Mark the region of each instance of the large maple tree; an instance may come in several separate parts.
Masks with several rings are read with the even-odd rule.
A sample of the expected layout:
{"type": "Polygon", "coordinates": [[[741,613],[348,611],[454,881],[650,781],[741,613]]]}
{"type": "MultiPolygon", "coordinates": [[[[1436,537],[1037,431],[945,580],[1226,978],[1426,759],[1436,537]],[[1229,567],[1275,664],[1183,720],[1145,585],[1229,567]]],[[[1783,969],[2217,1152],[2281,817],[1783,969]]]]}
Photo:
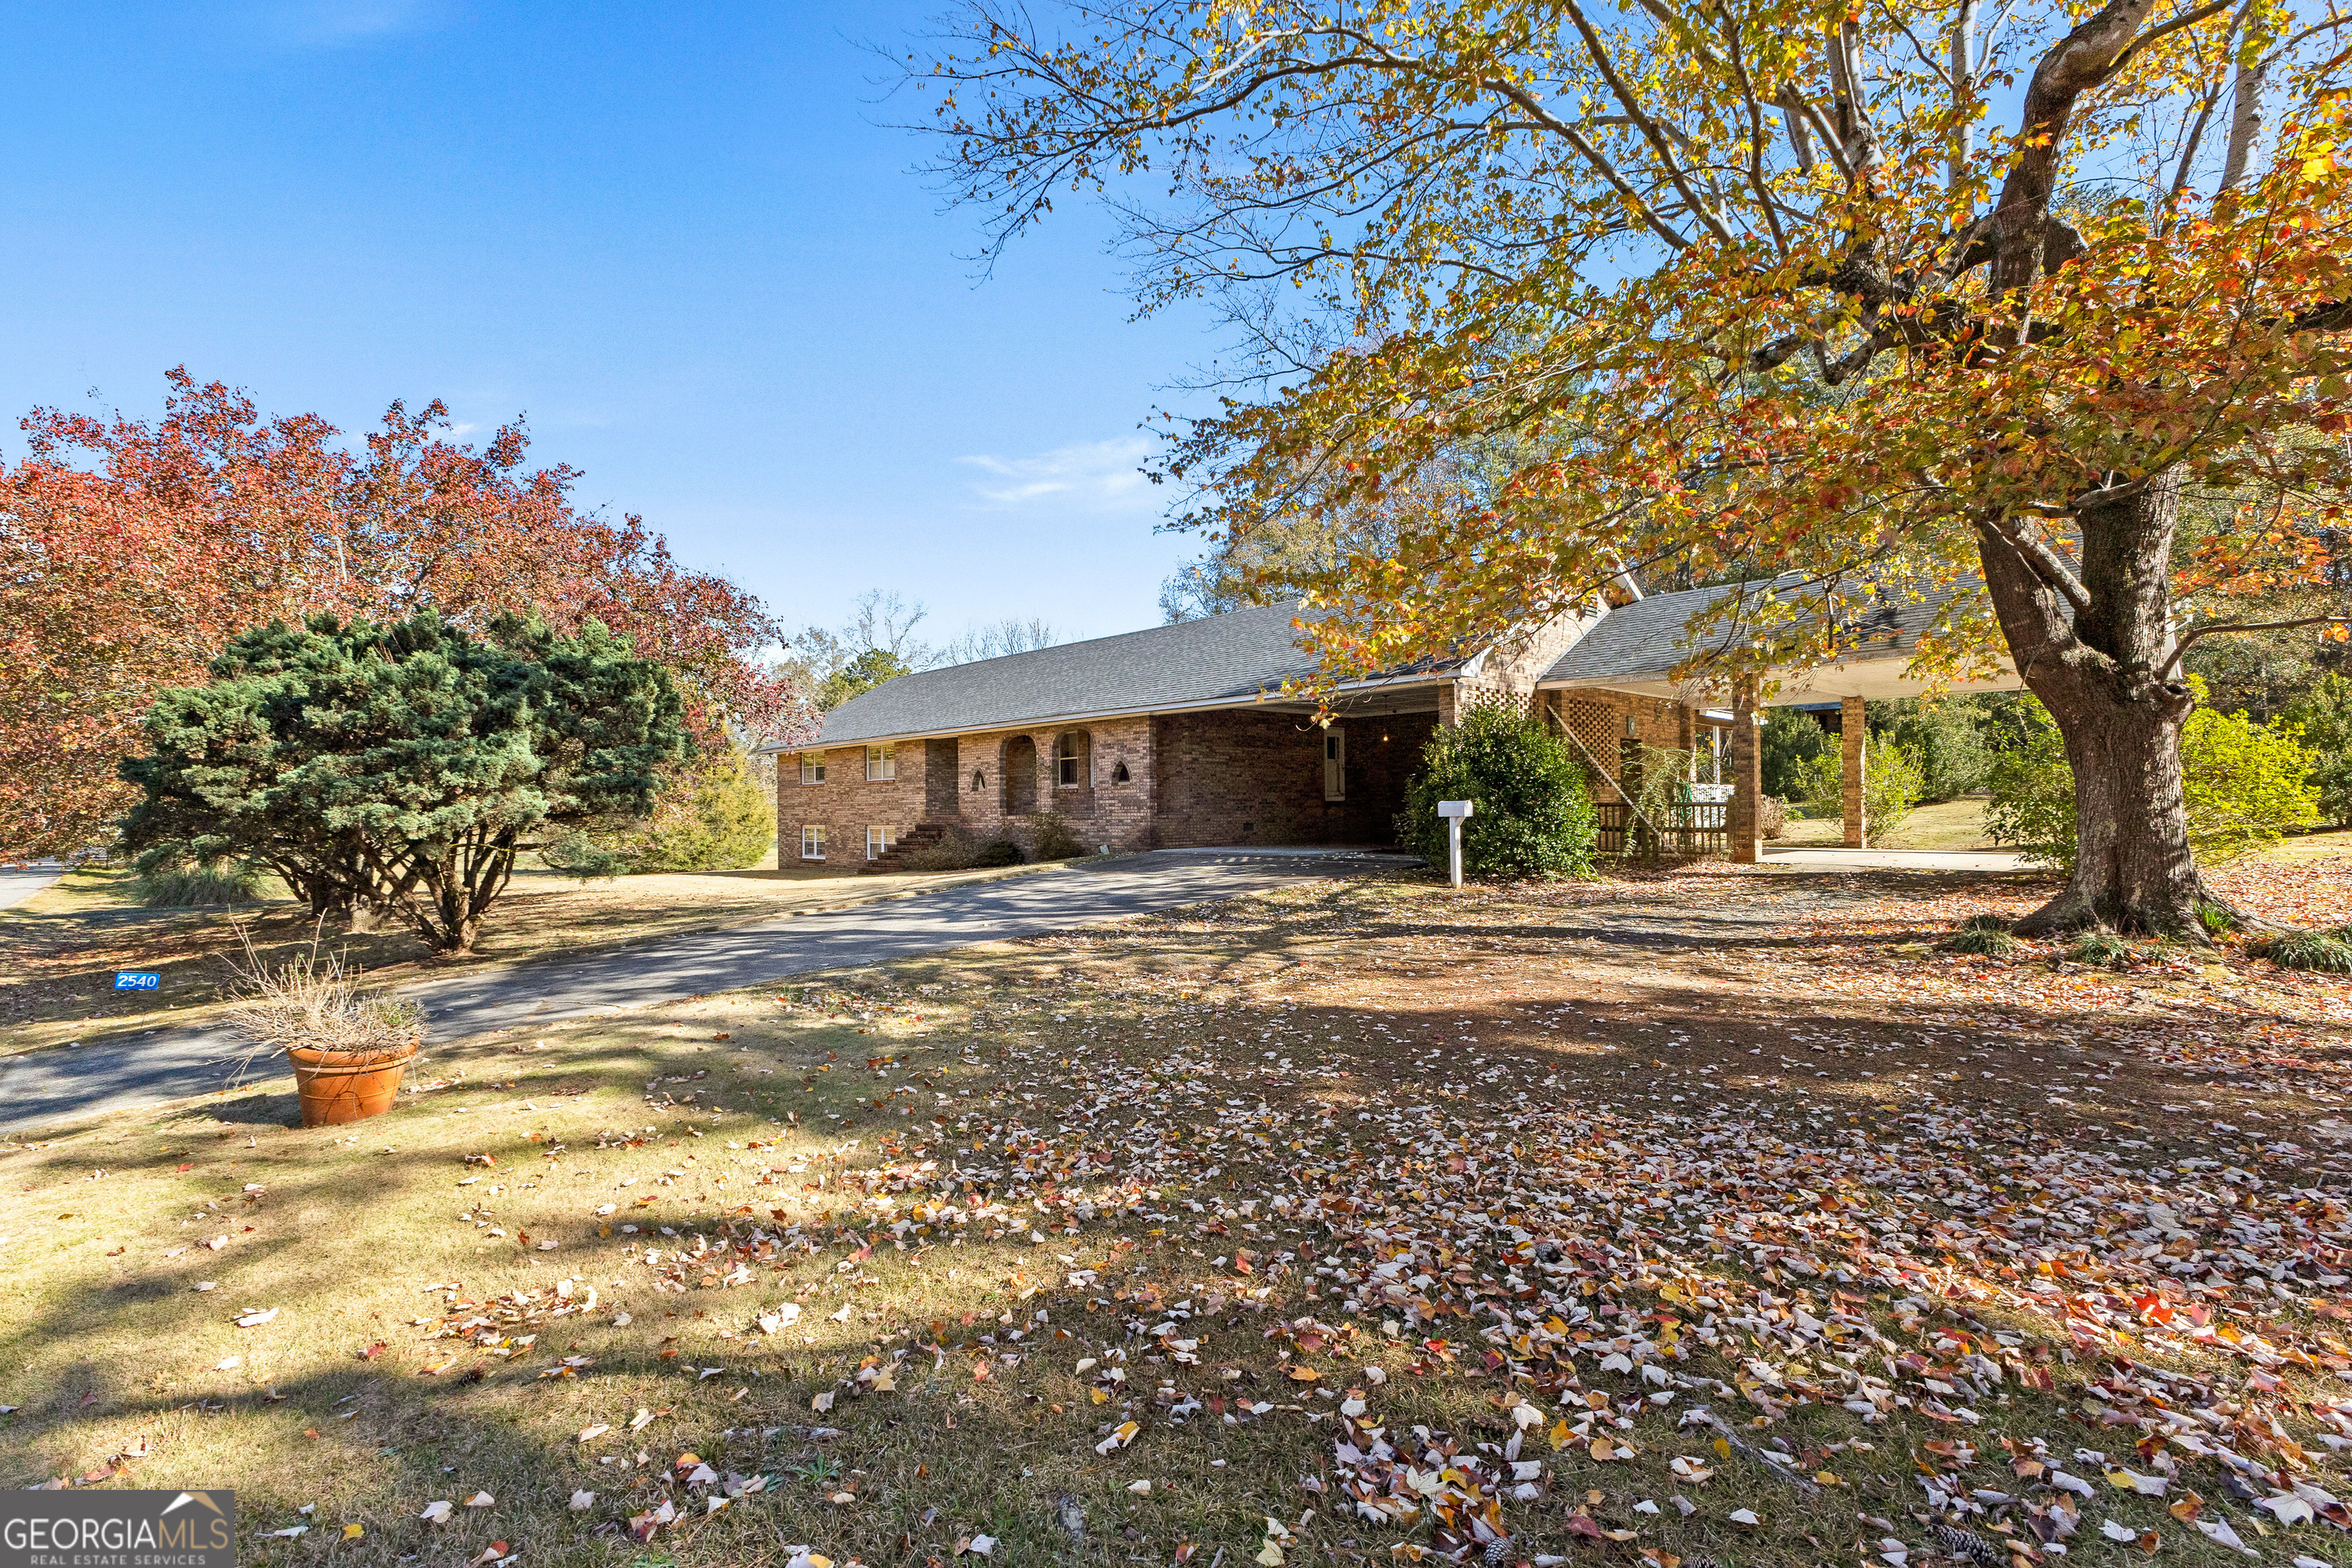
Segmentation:
{"type": "Polygon", "coordinates": [[[479,447],[452,438],[445,407],[394,405],[356,447],[316,415],[265,418],[246,394],[174,370],[163,418],[152,422],[37,410],[23,422],[29,450],[0,473],[0,846],[16,852],[69,851],[104,841],[136,794],[117,777],[117,763],[137,749],[140,724],[161,691],[193,682],[236,634],[277,620],[297,626],[314,614],[396,621],[428,609],[457,626],[485,627],[504,614],[525,615],[565,635],[599,622],[676,677],[701,741],[789,736],[808,719],[806,695],[766,658],[783,633],[758,598],[719,576],[679,565],[664,540],[635,515],[612,521],[572,504],[572,469],[529,467],[526,432],[509,425],[479,447]]]}
{"type": "Polygon", "coordinates": [[[2080,858],[2069,889],[2029,923],[2199,933],[2221,906],[2199,876],[2183,826],[2178,734],[2192,701],[2179,664],[2189,645],[2262,616],[2231,612],[2237,591],[2320,580],[2346,494],[2352,188],[2344,17],[2264,0],[2021,0],[1987,16],[1974,0],[1851,6],[1843,0],[1108,0],[1045,12],[967,0],[908,66],[911,87],[936,91],[941,174],[1008,242],[1070,190],[1103,195],[1120,217],[1146,308],[1202,294],[1223,301],[1243,335],[1221,413],[1183,431],[1169,469],[1200,497],[1190,521],[1230,537],[1379,511],[1382,527],[1299,582],[1335,612],[1315,628],[1333,671],[1371,667],[1518,618],[1574,608],[1629,571],[1750,584],[1691,628],[1717,683],[1784,671],[1849,647],[1901,598],[1939,604],[1922,666],[1948,671],[2005,652],[2059,721],[2077,775],[2080,858]]]}

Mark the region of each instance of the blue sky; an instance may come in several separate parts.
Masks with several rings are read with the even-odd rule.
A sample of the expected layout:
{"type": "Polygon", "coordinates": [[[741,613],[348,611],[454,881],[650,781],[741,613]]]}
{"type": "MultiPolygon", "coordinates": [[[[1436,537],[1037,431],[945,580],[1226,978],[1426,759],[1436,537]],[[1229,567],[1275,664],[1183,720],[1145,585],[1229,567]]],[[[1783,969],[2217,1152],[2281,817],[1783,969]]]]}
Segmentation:
{"type": "Polygon", "coordinates": [[[1076,203],[980,283],[969,261],[978,227],[909,173],[922,142],[891,128],[865,43],[902,43],[931,9],[924,3],[504,6],[445,0],[220,0],[208,5],[8,6],[0,119],[10,154],[0,175],[0,405],[7,455],[22,454],[14,419],[37,403],[156,413],[169,366],[246,386],[268,411],[314,410],[356,432],[394,398],[446,400],[463,426],[528,415],[537,458],[584,468],[583,500],[646,515],[691,563],[727,572],[794,623],[835,621],[864,588],[890,588],[929,603],[935,638],[1004,616],[1041,616],[1073,636],[1151,624],[1159,583],[1193,542],[1153,531],[1165,495],[1136,475],[1147,416],[1182,400],[1168,384],[1215,352],[1201,318],[1130,322],[1101,218],[1076,203]]]}

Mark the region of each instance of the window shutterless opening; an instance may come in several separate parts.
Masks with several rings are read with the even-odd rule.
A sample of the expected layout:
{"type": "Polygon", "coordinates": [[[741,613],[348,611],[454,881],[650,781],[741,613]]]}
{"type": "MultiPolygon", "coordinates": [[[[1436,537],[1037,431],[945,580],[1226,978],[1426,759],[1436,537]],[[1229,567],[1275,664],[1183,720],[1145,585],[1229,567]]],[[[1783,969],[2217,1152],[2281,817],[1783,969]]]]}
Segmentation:
{"type": "Polygon", "coordinates": [[[1087,737],[1084,731],[1071,731],[1059,736],[1055,745],[1056,787],[1076,788],[1090,784],[1087,737]]]}
{"type": "Polygon", "coordinates": [[[825,765],[824,752],[804,753],[799,756],[801,784],[807,785],[822,784],[825,780],[825,765]]]}
{"type": "Polygon", "coordinates": [[[882,826],[868,826],[866,837],[866,859],[876,860],[889,853],[895,846],[895,828],[882,826]]]}
{"type": "Polygon", "coordinates": [[[895,747],[888,745],[865,747],[865,779],[869,782],[884,782],[895,779],[895,747]]]}
{"type": "Polygon", "coordinates": [[[825,858],[826,827],[823,825],[804,825],[802,833],[802,859],[823,861],[825,858]]]}

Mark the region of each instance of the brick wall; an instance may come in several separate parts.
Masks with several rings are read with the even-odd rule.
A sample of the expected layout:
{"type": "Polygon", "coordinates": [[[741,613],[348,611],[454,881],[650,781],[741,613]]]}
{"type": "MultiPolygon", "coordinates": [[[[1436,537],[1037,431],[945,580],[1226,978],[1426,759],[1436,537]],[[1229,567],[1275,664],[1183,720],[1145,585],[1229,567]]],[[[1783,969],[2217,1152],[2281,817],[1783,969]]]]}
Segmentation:
{"type": "Polygon", "coordinates": [[[1076,728],[1087,742],[1084,782],[1075,787],[1058,784],[1055,748],[1066,730],[1007,731],[896,744],[894,780],[866,782],[864,746],[827,748],[825,783],[803,785],[797,754],[780,756],[776,776],[780,864],[799,866],[803,825],[822,824],[827,831],[827,868],[853,871],[864,864],[867,826],[887,826],[900,837],[922,822],[958,826],[980,839],[1011,836],[1029,853],[1034,845],[1034,814],[1013,808],[1026,802],[1061,813],[1084,844],[1122,849],[1248,845],[1386,844],[1394,842],[1393,819],[1438,716],[1429,713],[1337,720],[1346,748],[1346,801],[1323,799],[1323,731],[1297,715],[1234,710],[1122,720],[1076,728]],[[1006,769],[1028,741],[1025,799],[1006,769]]]}
{"type": "Polygon", "coordinates": [[[1153,725],[1153,750],[1158,762],[1156,845],[1161,847],[1253,845],[1385,844],[1394,842],[1393,817],[1403,803],[1403,788],[1437,720],[1433,713],[1338,720],[1346,739],[1346,801],[1324,800],[1323,731],[1297,715],[1244,710],[1162,716],[1153,725]]]}
{"type": "Polygon", "coordinates": [[[782,865],[799,865],[803,825],[822,824],[827,830],[827,866],[854,870],[864,862],[868,826],[886,826],[899,837],[924,822],[960,826],[978,838],[1012,837],[1029,853],[1034,847],[1034,812],[1010,810],[1006,759],[1022,737],[1034,747],[1025,773],[1034,809],[1059,811],[1085,844],[1130,849],[1150,847],[1152,780],[1150,721],[1139,719],[1075,727],[1087,741],[1087,781],[1070,788],[1057,784],[1054,748],[1067,730],[1011,731],[896,744],[894,781],[866,782],[864,746],[825,749],[826,778],[823,784],[803,785],[798,755],[779,757],[777,813],[782,865]]]}
{"type": "Polygon", "coordinates": [[[1151,804],[1154,777],[1150,720],[1139,717],[1062,729],[993,732],[959,737],[959,791],[955,821],[981,838],[1011,836],[1027,850],[1034,844],[1032,815],[1013,808],[1033,802],[1036,811],[1055,810],[1066,819],[1078,837],[1091,847],[1108,844],[1116,850],[1151,847],[1151,804]],[[1086,743],[1085,782],[1074,787],[1059,784],[1055,760],[1058,739],[1070,732],[1084,736],[1086,743]],[[1034,749],[1025,801],[1015,799],[1017,782],[1006,776],[1016,737],[1026,737],[1034,749]]]}
{"type": "Polygon", "coordinates": [[[823,784],[802,784],[801,754],[784,753],[778,756],[777,805],[779,865],[787,868],[808,864],[801,858],[803,825],[818,824],[827,828],[827,867],[854,871],[865,862],[867,826],[882,825],[901,835],[923,819],[927,776],[925,743],[917,741],[894,746],[895,779],[866,782],[864,746],[823,749],[826,776],[823,784]]]}

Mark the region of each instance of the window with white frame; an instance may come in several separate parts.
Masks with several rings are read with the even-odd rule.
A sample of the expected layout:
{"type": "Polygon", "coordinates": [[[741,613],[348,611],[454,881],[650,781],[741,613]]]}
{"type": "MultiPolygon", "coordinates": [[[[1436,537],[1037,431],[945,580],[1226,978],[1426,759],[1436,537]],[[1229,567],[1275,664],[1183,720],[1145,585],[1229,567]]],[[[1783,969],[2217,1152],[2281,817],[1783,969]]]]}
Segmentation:
{"type": "Polygon", "coordinates": [[[823,861],[825,858],[826,827],[820,824],[803,825],[802,835],[802,858],[806,860],[823,861]]]}
{"type": "Polygon", "coordinates": [[[804,785],[822,784],[825,780],[824,754],[821,752],[801,753],[799,757],[801,783],[804,785]]]}
{"type": "Polygon", "coordinates": [[[1088,737],[1085,731],[1070,731],[1061,735],[1055,744],[1056,787],[1066,788],[1083,787],[1090,783],[1087,748],[1088,737]]]}
{"type": "Polygon", "coordinates": [[[884,782],[895,779],[895,747],[887,745],[868,745],[865,750],[865,779],[869,782],[884,782]]]}
{"type": "Polygon", "coordinates": [[[889,853],[895,846],[895,829],[883,826],[868,826],[866,837],[866,859],[871,860],[879,859],[889,853]]]}

